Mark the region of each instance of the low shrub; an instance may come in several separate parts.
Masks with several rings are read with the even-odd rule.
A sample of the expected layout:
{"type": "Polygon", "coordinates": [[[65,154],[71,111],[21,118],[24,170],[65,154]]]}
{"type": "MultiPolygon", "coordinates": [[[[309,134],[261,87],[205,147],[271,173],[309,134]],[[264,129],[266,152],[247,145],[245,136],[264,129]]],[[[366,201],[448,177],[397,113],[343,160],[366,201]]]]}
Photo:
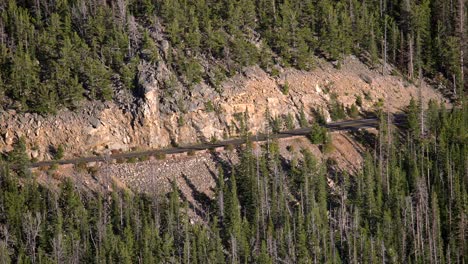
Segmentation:
{"type": "Polygon", "coordinates": [[[215,135],[212,135],[210,139],[210,143],[214,144],[218,142],[219,141],[215,135]]]}
{"type": "Polygon", "coordinates": [[[164,153],[159,152],[155,154],[155,158],[158,160],[164,160],[166,158],[166,154],[164,153]]]}
{"type": "Polygon", "coordinates": [[[333,145],[332,139],[330,135],[328,134],[326,134],[325,139],[325,141],[323,145],[322,146],[322,150],[324,154],[329,154],[335,150],[335,147],[333,145]]]}
{"type": "Polygon", "coordinates": [[[359,115],[359,111],[355,104],[351,105],[347,110],[348,114],[351,118],[357,118],[359,115]]]}
{"type": "Polygon", "coordinates": [[[286,81],[284,85],[283,84],[281,91],[282,89],[282,93],[285,95],[288,95],[289,91],[289,83],[286,81]]]}
{"type": "Polygon", "coordinates": [[[135,163],[139,160],[135,157],[131,157],[127,159],[126,162],[129,163],[135,163]]]}
{"type": "Polygon", "coordinates": [[[270,125],[273,133],[278,133],[282,130],[283,126],[283,120],[281,118],[275,117],[270,120],[270,125]]]}
{"type": "Polygon", "coordinates": [[[304,109],[302,108],[301,107],[301,112],[299,114],[299,123],[301,128],[309,126],[309,123],[305,115],[304,109]]]}
{"type": "Polygon", "coordinates": [[[205,111],[208,112],[214,112],[215,109],[213,104],[211,100],[205,103],[205,111]]]}
{"type": "Polygon", "coordinates": [[[53,159],[55,160],[59,160],[63,158],[64,156],[64,148],[62,144],[59,145],[55,148],[53,150],[53,159]]]}
{"type": "Polygon", "coordinates": [[[370,91],[364,91],[364,99],[368,101],[371,101],[372,99],[371,94],[370,96],[370,91]]]}
{"type": "Polygon", "coordinates": [[[284,117],[284,122],[287,129],[290,130],[294,129],[294,118],[292,114],[291,113],[287,113],[289,114],[284,117]]]}
{"type": "Polygon", "coordinates": [[[360,107],[362,107],[362,98],[359,94],[358,96],[356,96],[355,104],[360,107]]]}
{"type": "Polygon", "coordinates": [[[86,171],[87,169],[87,167],[86,162],[79,162],[79,163],[75,165],[75,169],[76,168],[78,172],[82,173],[86,171]]]}
{"type": "Polygon", "coordinates": [[[224,150],[225,148],[225,150],[230,152],[234,151],[235,148],[233,144],[227,144],[229,145],[225,146],[224,150]]]}
{"type": "Polygon", "coordinates": [[[148,155],[144,155],[138,158],[140,159],[137,159],[141,162],[149,160],[149,156],[148,155]]]}
{"type": "Polygon", "coordinates": [[[330,116],[332,120],[340,120],[346,118],[346,112],[343,104],[338,102],[339,101],[335,100],[332,103],[331,107],[330,105],[330,116]]]}
{"type": "Polygon", "coordinates": [[[181,127],[185,125],[185,121],[183,117],[184,116],[180,116],[177,121],[178,125],[178,127],[181,127]]]}
{"type": "Polygon", "coordinates": [[[312,144],[322,144],[325,142],[327,135],[327,130],[326,128],[321,126],[317,123],[315,123],[312,125],[312,129],[310,135],[309,133],[309,138],[312,144]]]}

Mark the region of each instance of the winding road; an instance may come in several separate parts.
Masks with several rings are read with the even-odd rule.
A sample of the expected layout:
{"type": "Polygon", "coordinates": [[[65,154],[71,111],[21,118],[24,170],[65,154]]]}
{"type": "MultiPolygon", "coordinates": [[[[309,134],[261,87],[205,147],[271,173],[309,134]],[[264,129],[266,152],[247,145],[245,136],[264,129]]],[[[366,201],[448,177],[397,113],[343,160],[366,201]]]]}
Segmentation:
{"type": "MultiPolygon", "coordinates": [[[[98,156],[82,157],[71,159],[58,160],[34,162],[30,164],[31,169],[44,166],[50,166],[56,164],[62,165],[67,164],[74,164],[94,162],[104,162],[116,159],[124,159],[158,155],[182,153],[191,151],[204,150],[213,148],[224,147],[231,145],[236,146],[245,143],[245,139],[241,138],[236,138],[212,143],[201,143],[196,145],[175,147],[164,149],[142,151],[119,153],[108,155],[98,156]]],[[[372,116],[371,118],[343,121],[325,124],[324,126],[331,131],[354,130],[365,128],[378,128],[378,118],[372,116]]],[[[276,134],[271,134],[269,138],[285,138],[297,136],[304,136],[311,133],[311,127],[307,127],[292,130],[282,131],[276,134]]],[[[404,123],[406,119],[405,114],[394,114],[392,122],[396,125],[400,125],[404,123]]],[[[259,134],[250,137],[250,141],[267,141],[267,135],[263,134],[259,134]]]]}

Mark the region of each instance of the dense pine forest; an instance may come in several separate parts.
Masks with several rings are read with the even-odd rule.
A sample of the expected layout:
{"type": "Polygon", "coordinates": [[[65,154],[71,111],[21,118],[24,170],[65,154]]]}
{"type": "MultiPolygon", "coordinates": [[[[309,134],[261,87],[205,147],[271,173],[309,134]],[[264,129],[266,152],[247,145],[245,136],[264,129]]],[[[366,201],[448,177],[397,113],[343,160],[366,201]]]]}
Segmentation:
{"type": "MultiPolygon", "coordinates": [[[[320,160],[306,148],[289,161],[282,157],[278,142],[270,139],[257,150],[242,127],[247,143],[238,149],[239,162],[234,165],[220,162],[213,197],[199,193],[205,210],[194,210],[175,182],[167,195],[137,193],[114,186],[111,191],[98,192],[81,187],[68,177],[56,188],[40,184],[28,167],[30,161],[24,140],[18,140],[14,149],[0,157],[0,263],[336,263],[468,263],[468,108],[465,100],[466,88],[467,0],[133,0],[0,0],[0,113],[9,109],[21,113],[55,114],[60,109],[78,110],[86,100],[112,101],[123,91],[134,99],[142,97],[144,90],[140,77],[145,71],[164,65],[172,75],[160,82],[161,98],[174,96],[175,86],[181,86],[187,93],[202,81],[219,93],[222,81],[240,72],[247,66],[258,65],[273,77],[286,67],[312,71],[319,60],[328,60],[338,69],[347,55],[354,55],[370,67],[384,74],[397,75],[417,84],[423,80],[438,87],[458,103],[446,110],[445,104],[431,101],[426,106],[412,99],[406,110],[407,122],[404,127],[395,127],[386,113],[378,109],[379,129],[375,134],[363,131],[350,133],[365,147],[363,167],[355,173],[341,170],[333,158],[320,160]]],[[[325,153],[333,147],[329,133],[316,122],[309,139],[325,153]]],[[[333,120],[346,115],[344,107],[336,101],[338,111],[331,111],[333,120]]],[[[267,135],[279,131],[273,121],[267,135]]],[[[57,148],[56,159],[63,157],[63,148],[57,148]]],[[[308,124],[302,113],[300,123],[308,124]]]]}
{"type": "Polygon", "coordinates": [[[3,167],[0,180],[0,263],[342,263],[467,263],[468,163],[468,108],[448,110],[434,102],[429,103],[423,130],[420,125],[418,104],[413,100],[408,108],[408,123],[406,131],[395,129],[382,114],[379,133],[374,138],[376,147],[365,155],[363,169],[355,175],[338,170],[332,158],[320,164],[307,149],[302,150],[302,157],[286,163],[280,156],[277,142],[269,141],[264,145],[261,156],[253,153],[252,144],[247,143],[240,153],[240,162],[234,166],[220,164],[214,199],[205,198],[206,211],[201,214],[202,221],[193,222],[189,216],[190,205],[181,196],[176,183],[167,196],[133,194],[127,191],[92,193],[76,188],[71,181],[65,181],[57,191],[38,184],[28,171],[19,166],[24,162],[24,149],[19,147],[9,155],[16,166],[14,170],[3,167]]]}
{"type": "MultiPolygon", "coordinates": [[[[0,97],[3,106],[25,112],[52,113],[63,107],[75,109],[82,100],[112,100],[116,88],[123,88],[138,96],[141,88],[137,75],[146,68],[141,65],[156,65],[165,62],[186,89],[204,80],[216,90],[222,80],[238,72],[245,66],[257,64],[274,76],[280,67],[293,67],[306,70],[314,68],[314,58],[321,57],[336,62],[337,68],[345,55],[354,54],[385,71],[384,64],[393,63],[399,70],[387,74],[400,74],[412,80],[428,77],[451,92],[454,97],[464,93],[464,60],[466,45],[466,1],[460,0],[319,0],[224,0],[220,1],[204,0],[189,1],[181,0],[122,0],[110,1],[58,0],[36,1],[28,0],[15,1],[2,0],[0,4],[0,97]]],[[[164,85],[169,97],[173,82],[169,81],[164,85]]]]}

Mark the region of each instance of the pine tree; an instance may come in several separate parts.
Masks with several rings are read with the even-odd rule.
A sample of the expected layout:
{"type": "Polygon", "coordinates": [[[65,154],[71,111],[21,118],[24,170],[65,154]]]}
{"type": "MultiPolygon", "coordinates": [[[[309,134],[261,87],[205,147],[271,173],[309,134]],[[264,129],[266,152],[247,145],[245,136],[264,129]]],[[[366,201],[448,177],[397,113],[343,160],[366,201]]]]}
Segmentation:
{"type": "Polygon", "coordinates": [[[408,108],[407,113],[408,111],[408,118],[407,116],[408,122],[408,126],[409,130],[414,136],[418,136],[419,134],[420,129],[419,128],[419,121],[418,114],[419,112],[418,107],[414,98],[411,98],[408,108]]]}
{"type": "Polygon", "coordinates": [[[29,175],[29,159],[26,153],[26,142],[24,137],[19,137],[15,142],[13,146],[13,150],[12,151],[8,153],[7,161],[14,166],[19,176],[24,177],[28,175],[29,175]]]}
{"type": "Polygon", "coordinates": [[[266,244],[264,240],[262,240],[261,249],[261,251],[257,260],[257,263],[262,264],[271,264],[273,263],[271,258],[267,251],[266,244]]]}
{"type": "Polygon", "coordinates": [[[112,98],[112,92],[110,80],[110,75],[108,71],[105,66],[98,61],[94,59],[89,58],[84,62],[86,66],[85,76],[83,82],[85,86],[89,93],[89,97],[92,99],[104,100],[108,100],[112,98]]]}
{"type": "Polygon", "coordinates": [[[226,193],[230,193],[229,194],[226,200],[226,205],[225,207],[227,211],[226,229],[230,235],[237,239],[239,239],[241,235],[241,224],[240,203],[238,197],[237,190],[237,186],[235,174],[233,173],[230,178],[230,190],[226,193]]]}
{"type": "Polygon", "coordinates": [[[335,9],[331,3],[327,0],[328,1],[320,1],[318,8],[318,11],[320,15],[319,22],[319,38],[321,41],[320,48],[325,51],[330,59],[336,60],[340,59],[340,55],[339,50],[336,44],[339,38],[339,27],[337,14],[335,9]]]}
{"type": "Polygon", "coordinates": [[[199,52],[202,37],[199,28],[199,24],[196,14],[195,16],[195,11],[192,7],[189,12],[188,19],[189,20],[188,31],[185,38],[187,42],[187,45],[195,54],[199,52]]]}
{"type": "Polygon", "coordinates": [[[10,75],[9,79],[7,94],[11,96],[14,99],[20,101],[22,106],[24,110],[28,110],[28,101],[34,91],[39,85],[39,66],[37,61],[26,51],[20,49],[13,57],[11,63],[10,75]]]}
{"type": "Polygon", "coordinates": [[[443,51],[444,57],[444,66],[446,69],[449,76],[448,76],[452,84],[453,89],[452,90],[454,95],[461,94],[461,74],[459,62],[460,55],[459,50],[460,52],[459,44],[457,38],[453,37],[449,37],[445,39],[444,52],[443,51]]]}
{"type": "Polygon", "coordinates": [[[304,216],[298,213],[297,217],[297,236],[296,240],[297,256],[297,263],[311,263],[309,254],[308,249],[307,237],[303,222],[304,216]]]}

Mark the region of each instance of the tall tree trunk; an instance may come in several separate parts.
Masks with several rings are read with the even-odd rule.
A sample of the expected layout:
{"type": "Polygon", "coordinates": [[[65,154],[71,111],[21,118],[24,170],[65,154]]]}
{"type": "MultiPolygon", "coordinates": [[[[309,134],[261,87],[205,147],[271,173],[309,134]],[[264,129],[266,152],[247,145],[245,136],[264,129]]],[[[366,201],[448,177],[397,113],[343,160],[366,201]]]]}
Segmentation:
{"type": "Polygon", "coordinates": [[[460,80],[461,88],[465,87],[464,84],[464,66],[465,68],[464,61],[464,53],[466,44],[465,41],[465,16],[464,12],[465,6],[465,1],[467,0],[458,0],[458,19],[459,29],[460,53],[460,71],[461,75],[460,76],[460,80]]]}
{"type": "Polygon", "coordinates": [[[384,21],[384,31],[383,48],[382,50],[383,54],[383,61],[382,74],[385,75],[385,72],[387,60],[387,24],[386,5],[386,0],[383,3],[383,12],[381,13],[381,17],[383,17],[384,21]]]}
{"type": "Polygon", "coordinates": [[[404,35],[403,31],[400,31],[400,44],[399,55],[399,59],[398,63],[400,68],[403,69],[404,69],[405,65],[405,50],[404,35]]]}
{"type": "Polygon", "coordinates": [[[385,72],[387,61],[387,20],[385,15],[384,19],[385,19],[384,25],[384,29],[383,50],[383,61],[382,74],[384,75],[387,73],[385,72]]]}
{"type": "MultiPolygon", "coordinates": [[[[424,135],[424,131],[425,129],[424,124],[425,126],[424,115],[424,106],[422,88],[422,72],[420,67],[419,70],[419,87],[418,91],[419,95],[420,113],[420,134],[423,135],[424,135]]],[[[423,171],[422,172],[423,174],[423,171]]]]}
{"type": "Polygon", "coordinates": [[[408,75],[409,79],[413,79],[414,63],[414,38],[411,34],[408,38],[408,50],[409,54],[408,71],[408,75]]]}
{"type": "Polygon", "coordinates": [[[392,136],[391,125],[392,121],[389,104],[388,101],[388,97],[386,101],[387,105],[387,146],[386,169],[386,182],[387,192],[388,196],[390,193],[389,168],[389,161],[391,157],[391,152],[392,136]]]}

